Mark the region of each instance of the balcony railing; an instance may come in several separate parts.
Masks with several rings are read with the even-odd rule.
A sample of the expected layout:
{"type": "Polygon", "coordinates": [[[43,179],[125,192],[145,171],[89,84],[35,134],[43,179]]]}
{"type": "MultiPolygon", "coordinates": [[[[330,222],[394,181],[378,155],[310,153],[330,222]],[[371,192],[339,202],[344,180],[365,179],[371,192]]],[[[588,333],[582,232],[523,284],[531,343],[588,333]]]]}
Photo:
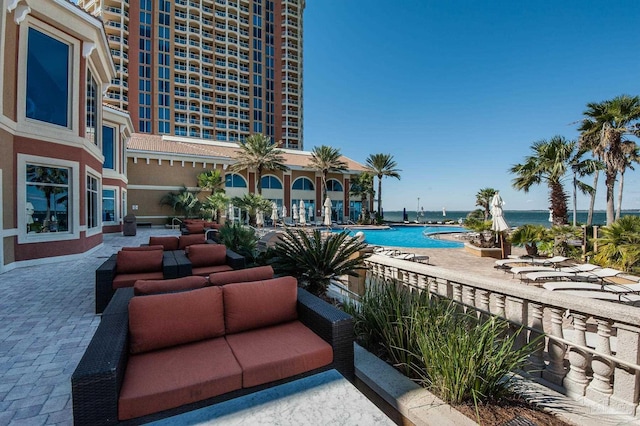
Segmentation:
{"type": "Polygon", "coordinates": [[[538,381],[575,399],[582,400],[600,410],[636,415],[640,393],[640,315],[637,307],[571,296],[539,288],[500,282],[464,273],[373,254],[367,261],[366,283],[386,283],[396,280],[414,291],[427,291],[431,294],[451,299],[468,311],[476,311],[478,315],[493,315],[507,319],[515,330],[524,325],[529,332],[521,335],[520,346],[541,336],[545,336],[530,357],[526,369],[538,381]]]}

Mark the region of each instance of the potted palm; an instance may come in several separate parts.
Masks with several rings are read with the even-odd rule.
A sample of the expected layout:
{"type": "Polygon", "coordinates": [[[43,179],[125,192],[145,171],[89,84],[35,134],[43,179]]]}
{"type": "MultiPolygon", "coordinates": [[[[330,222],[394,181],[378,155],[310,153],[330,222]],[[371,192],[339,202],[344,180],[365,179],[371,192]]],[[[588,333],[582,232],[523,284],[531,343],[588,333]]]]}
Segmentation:
{"type": "Polygon", "coordinates": [[[514,245],[524,247],[528,256],[538,256],[538,244],[546,239],[547,229],[540,225],[527,224],[517,228],[515,231],[510,234],[509,241],[514,245]]]}

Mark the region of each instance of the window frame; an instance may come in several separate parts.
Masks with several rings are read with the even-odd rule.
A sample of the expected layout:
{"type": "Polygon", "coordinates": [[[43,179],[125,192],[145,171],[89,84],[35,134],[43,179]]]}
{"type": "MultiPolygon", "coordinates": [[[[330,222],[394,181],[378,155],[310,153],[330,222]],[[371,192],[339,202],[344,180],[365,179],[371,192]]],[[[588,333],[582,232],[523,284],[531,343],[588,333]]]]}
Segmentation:
{"type": "Polygon", "coordinates": [[[86,237],[98,234],[102,232],[102,182],[101,175],[93,169],[87,166],[86,165],[85,176],[85,185],[84,189],[85,197],[85,210],[84,208],[85,219],[86,237]],[[89,221],[89,211],[90,205],[89,188],[87,184],[88,177],[89,178],[95,179],[97,186],[95,191],[96,203],[96,210],[94,214],[96,218],[96,226],[91,228],[89,221]]]}
{"type": "Polygon", "coordinates": [[[295,191],[315,191],[315,185],[313,181],[309,178],[305,176],[300,176],[293,181],[291,185],[291,189],[295,191]],[[297,182],[301,180],[306,180],[311,183],[310,184],[311,188],[304,188],[304,184],[302,188],[295,188],[296,181],[297,182]]]}
{"type": "Polygon", "coordinates": [[[53,158],[17,153],[17,211],[22,212],[26,211],[27,193],[27,181],[26,174],[27,164],[35,164],[52,167],[67,168],[70,170],[69,182],[69,198],[67,215],[68,223],[68,231],[64,232],[57,232],[30,234],[26,231],[27,222],[25,215],[17,214],[18,233],[17,231],[18,244],[37,243],[43,242],[72,240],[79,239],[80,235],[79,216],[80,194],[80,165],[78,162],[53,158]]]}
{"type": "Polygon", "coordinates": [[[117,225],[121,216],[119,213],[121,207],[121,203],[119,201],[121,198],[119,191],[120,188],[116,186],[107,186],[103,185],[101,193],[102,206],[101,210],[102,224],[103,226],[112,225],[117,225]],[[113,220],[109,221],[105,220],[103,216],[105,207],[105,199],[104,192],[107,191],[113,191],[114,194],[113,199],[113,220]]]}
{"type": "Polygon", "coordinates": [[[332,192],[344,192],[344,186],[339,180],[334,178],[329,178],[331,179],[327,179],[327,191],[332,192]],[[330,190],[329,187],[329,182],[337,182],[341,189],[339,190],[337,190],[333,189],[333,188],[335,184],[332,184],[332,188],[330,190]]]}
{"type": "Polygon", "coordinates": [[[118,167],[117,163],[118,163],[117,151],[119,131],[119,126],[104,123],[103,121],[101,128],[103,130],[101,131],[102,147],[101,148],[102,154],[105,159],[103,162],[103,170],[110,170],[117,171],[118,167]],[[106,167],[105,162],[106,161],[105,150],[104,130],[105,126],[113,131],[112,150],[112,158],[113,166],[112,168],[106,167]]]}

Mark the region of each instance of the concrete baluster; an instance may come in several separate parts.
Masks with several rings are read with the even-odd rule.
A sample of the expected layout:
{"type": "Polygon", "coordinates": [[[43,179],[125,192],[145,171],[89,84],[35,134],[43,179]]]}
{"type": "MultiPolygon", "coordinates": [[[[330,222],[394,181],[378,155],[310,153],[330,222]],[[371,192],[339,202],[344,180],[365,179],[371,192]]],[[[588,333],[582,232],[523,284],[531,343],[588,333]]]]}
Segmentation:
{"type": "MultiPolygon", "coordinates": [[[[564,379],[563,383],[568,395],[574,398],[578,398],[585,395],[585,391],[589,382],[585,372],[590,362],[590,354],[579,348],[572,346],[569,349],[568,360],[569,358],[569,370],[564,379]]],[[[574,333],[574,344],[582,346],[586,346],[586,323],[587,317],[579,314],[573,313],[574,333]]]]}
{"type": "Polygon", "coordinates": [[[462,287],[460,284],[456,283],[450,283],[453,292],[452,297],[452,298],[457,304],[456,308],[462,312],[463,306],[461,305],[462,301],[462,287]]]}
{"type": "Polygon", "coordinates": [[[544,358],[543,360],[545,341],[543,335],[544,335],[543,314],[543,305],[530,303],[529,307],[531,311],[531,320],[529,325],[533,330],[529,330],[528,342],[532,342],[538,339],[536,344],[534,345],[534,349],[529,357],[526,369],[531,376],[541,377],[545,367],[544,358]]]}
{"type": "Polygon", "coordinates": [[[551,315],[551,329],[547,334],[550,336],[548,346],[549,365],[543,372],[542,377],[554,384],[561,385],[566,372],[564,366],[564,358],[566,351],[566,345],[558,341],[552,339],[552,337],[556,337],[563,338],[562,321],[562,317],[565,310],[551,307],[550,311],[551,315]]]}
{"type": "MultiPolygon", "coordinates": [[[[638,406],[638,396],[640,392],[640,374],[637,370],[629,369],[623,366],[617,365],[614,372],[614,391],[610,401],[610,406],[619,411],[632,415],[636,415],[638,406]]],[[[616,357],[633,364],[640,364],[640,328],[625,324],[617,323],[617,340],[616,357]]]]}
{"type": "Polygon", "coordinates": [[[439,287],[438,280],[435,278],[431,278],[430,281],[430,293],[432,293],[434,295],[439,295],[439,287]]]}
{"type": "Polygon", "coordinates": [[[606,355],[611,356],[612,354],[610,341],[612,324],[610,320],[599,319],[595,321],[598,323],[596,346],[595,347],[596,353],[592,358],[592,362],[593,378],[586,391],[587,398],[600,404],[609,405],[610,396],[613,392],[611,381],[614,369],[613,362],[599,355],[606,355]]]}
{"type": "Polygon", "coordinates": [[[475,288],[471,287],[466,287],[465,285],[464,289],[466,297],[465,298],[465,303],[470,307],[466,310],[473,309],[476,305],[476,303],[475,298],[476,292],[475,288]]]}
{"type": "Polygon", "coordinates": [[[506,318],[505,313],[505,302],[506,296],[501,294],[496,294],[496,308],[495,315],[496,315],[502,318],[506,318]]]}
{"type": "MultiPolygon", "coordinates": [[[[513,335],[518,332],[520,327],[515,324],[526,324],[528,316],[527,311],[527,304],[522,299],[509,296],[506,297],[505,310],[505,317],[510,321],[509,330],[509,335],[513,335]]],[[[516,338],[514,346],[514,349],[523,347],[526,343],[526,333],[522,331],[516,338]]]]}
{"type": "Polygon", "coordinates": [[[479,307],[484,313],[479,312],[479,316],[483,321],[487,320],[489,316],[488,312],[490,312],[490,292],[483,290],[476,290],[479,295],[479,307]]]}

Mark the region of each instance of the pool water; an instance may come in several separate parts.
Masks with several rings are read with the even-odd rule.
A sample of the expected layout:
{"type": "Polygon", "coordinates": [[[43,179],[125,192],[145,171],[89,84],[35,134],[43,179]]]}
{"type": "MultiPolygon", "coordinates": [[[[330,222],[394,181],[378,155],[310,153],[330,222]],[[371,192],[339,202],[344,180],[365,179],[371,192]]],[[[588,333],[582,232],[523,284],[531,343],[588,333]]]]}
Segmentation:
{"type": "Polygon", "coordinates": [[[371,245],[378,245],[413,248],[459,248],[464,246],[463,243],[452,241],[432,238],[428,235],[440,233],[452,233],[463,232],[468,231],[461,227],[443,226],[417,226],[413,227],[393,227],[389,229],[373,230],[350,230],[350,235],[355,235],[356,231],[365,233],[365,242],[371,245]]]}

